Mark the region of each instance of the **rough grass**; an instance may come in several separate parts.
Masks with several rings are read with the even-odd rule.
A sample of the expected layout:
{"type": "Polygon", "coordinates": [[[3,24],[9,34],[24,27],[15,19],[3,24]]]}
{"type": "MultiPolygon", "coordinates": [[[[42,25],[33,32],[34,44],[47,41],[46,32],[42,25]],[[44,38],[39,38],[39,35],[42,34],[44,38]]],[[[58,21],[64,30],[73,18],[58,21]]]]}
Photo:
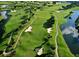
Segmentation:
{"type": "Polygon", "coordinates": [[[59,28],[59,33],[57,41],[58,43],[58,52],[60,57],[74,57],[74,56],[69,49],[63,37],[62,38],[62,34],[59,28]]]}
{"type": "Polygon", "coordinates": [[[11,4],[14,3],[10,1],[6,2],[8,1],[3,2],[5,1],[0,1],[0,4],[3,5],[7,4],[11,4]]]}
{"type": "Polygon", "coordinates": [[[17,12],[11,12],[9,13],[11,16],[9,20],[5,26],[6,29],[5,30],[6,33],[8,33],[13,30],[16,29],[20,24],[21,26],[20,22],[24,20],[20,18],[25,15],[25,12],[22,10],[17,11],[19,10],[15,11],[17,12]]]}
{"type": "Polygon", "coordinates": [[[0,15],[0,22],[3,18],[2,15],[1,17],[0,15]]]}

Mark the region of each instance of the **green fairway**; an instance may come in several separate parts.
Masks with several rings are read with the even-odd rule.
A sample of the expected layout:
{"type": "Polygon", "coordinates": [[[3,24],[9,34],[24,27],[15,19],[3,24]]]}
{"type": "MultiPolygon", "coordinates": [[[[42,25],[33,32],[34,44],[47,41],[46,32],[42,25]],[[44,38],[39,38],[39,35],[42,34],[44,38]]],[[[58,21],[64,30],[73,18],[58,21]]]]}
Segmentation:
{"type": "MultiPolygon", "coordinates": [[[[26,53],[24,55],[25,57],[25,55],[29,56],[33,56],[32,53],[30,54],[27,53],[28,51],[31,52],[36,53],[32,50],[34,50],[34,48],[39,46],[43,43],[44,39],[43,41],[44,38],[47,34],[46,29],[43,28],[43,24],[48,18],[49,20],[50,14],[49,12],[51,11],[47,12],[49,11],[45,11],[45,8],[43,11],[39,11],[35,14],[33,18],[30,19],[35,21],[30,25],[33,27],[32,33],[28,33],[24,32],[21,37],[20,40],[22,41],[21,46],[22,44],[22,47],[18,47],[17,49],[18,53],[17,51],[17,56],[19,53],[20,57],[21,56],[23,56],[21,53],[21,55],[20,54],[20,52],[18,50],[21,48],[23,47],[25,50],[21,50],[23,49],[20,50],[24,53],[26,50],[26,53]],[[37,41],[38,41],[38,42],[37,43],[37,41]],[[24,44],[24,42],[25,42],[25,43],[24,44]],[[27,43],[26,44],[26,42],[27,42],[27,43]],[[28,47],[27,48],[27,46],[28,46],[28,47]]],[[[35,56],[35,55],[34,54],[34,56],[35,56]]]]}
{"type": "MultiPolygon", "coordinates": [[[[61,7],[61,5],[59,6],[59,5],[56,5],[55,7],[52,6],[52,7],[45,7],[42,11],[38,11],[38,12],[36,12],[36,15],[34,16],[34,18],[31,19],[31,20],[35,20],[33,24],[30,25],[33,27],[33,30],[32,33],[26,33],[25,32],[22,35],[20,39],[21,41],[24,41],[21,43],[21,46],[22,46],[23,50],[21,49],[21,47],[18,47],[17,50],[18,51],[17,53],[17,56],[22,56],[23,55],[23,56],[26,56],[27,55],[27,56],[35,56],[34,48],[40,46],[43,43],[44,40],[43,39],[46,36],[47,33],[46,33],[46,30],[43,28],[43,24],[49,17],[55,13],[56,14],[56,10],[58,10],[58,8],[60,8],[61,7]],[[24,55],[23,54],[20,54],[19,50],[21,49],[21,52],[23,52],[24,53],[26,51],[26,53],[24,55]],[[32,54],[28,54],[28,51],[32,54]],[[29,47],[26,48],[26,46],[28,46],[29,45],[29,47]],[[26,42],[29,42],[29,43],[26,43],[26,42]],[[51,14],[51,13],[53,13],[51,14]],[[39,41],[37,42],[37,41],[39,41]],[[24,50],[24,49],[26,49],[24,50]],[[45,8],[46,8],[46,9],[45,8]],[[55,11],[54,10],[55,10],[55,11]],[[53,12],[52,11],[53,11],[53,12]],[[46,33],[46,34],[45,33],[46,33]],[[24,43],[25,42],[25,43],[24,43]],[[31,45],[30,45],[31,44],[31,45]],[[32,53],[31,52],[32,52],[32,53]]],[[[63,48],[65,48],[65,49],[62,50],[65,51],[65,49],[66,49],[66,53],[67,53],[66,55],[62,55],[62,53],[60,53],[62,51],[61,49],[62,49],[62,47],[60,46],[60,44],[58,44],[59,50],[58,51],[61,51],[59,52],[59,56],[74,56],[69,52],[69,50],[66,44],[65,41],[63,41],[65,39],[61,38],[62,40],[59,39],[60,41],[57,41],[57,42],[60,42],[63,41],[62,45],[63,44],[63,48]],[[66,46],[66,47],[65,47],[66,46]],[[67,49],[66,48],[67,48],[67,49]]],[[[53,46],[55,45],[55,36],[56,34],[55,33],[56,33],[56,26],[53,27],[53,31],[51,32],[51,35],[53,36],[52,39],[49,40],[49,43],[53,46]]],[[[62,23],[63,23],[64,15],[65,12],[61,14],[61,17],[57,18],[61,20],[62,23]],[[63,15],[62,15],[63,14],[63,15]]],[[[58,35],[62,37],[62,35],[58,35]]],[[[58,16],[58,15],[55,15],[58,16]]],[[[48,49],[50,49],[48,48],[48,49]]],[[[61,24],[61,23],[60,23],[61,24]]],[[[64,53],[64,52],[63,53],[64,53]]]]}
{"type": "MultiPolygon", "coordinates": [[[[5,32],[1,33],[3,35],[1,36],[0,37],[1,41],[0,42],[0,51],[2,51],[7,48],[7,45],[8,47],[10,43],[11,45],[11,42],[13,42],[10,48],[7,49],[13,48],[11,49],[15,50],[15,54],[11,56],[22,57],[33,57],[38,56],[37,53],[36,48],[43,48],[43,53],[39,56],[48,57],[74,57],[74,54],[72,53],[71,52],[69,47],[68,47],[66,42],[65,42],[60,26],[61,28],[61,24],[63,24],[68,21],[67,20],[65,17],[68,15],[71,15],[70,12],[75,10],[79,10],[79,7],[77,6],[69,9],[63,10],[62,8],[62,6],[66,6],[69,5],[69,4],[65,2],[59,4],[55,4],[48,2],[50,3],[44,2],[27,2],[29,3],[25,2],[0,2],[1,5],[4,4],[2,5],[6,4],[6,5],[10,4],[12,6],[8,6],[8,8],[1,9],[1,11],[4,10],[9,10],[9,14],[8,12],[9,17],[7,22],[2,26],[4,27],[0,29],[1,30],[5,32]],[[47,31],[48,28],[45,28],[44,25],[50,18],[51,20],[51,16],[52,16],[55,18],[52,20],[56,21],[52,24],[51,31],[49,34],[47,31]],[[30,26],[32,27],[31,32],[25,32],[30,26]],[[51,36],[51,38],[48,38],[48,36],[51,36]],[[9,40],[10,42],[9,44],[8,44],[9,40]],[[60,10],[58,9],[62,9],[62,10],[60,10]],[[11,38],[11,41],[10,40],[11,38]]],[[[0,14],[0,21],[4,20],[3,19],[3,18],[0,14]]],[[[3,56],[2,53],[1,56],[3,56]]],[[[50,24],[49,22],[49,24],[48,27],[50,24]]]]}
{"type": "Polygon", "coordinates": [[[6,30],[5,29],[6,33],[8,33],[13,30],[16,29],[20,24],[21,26],[20,22],[24,20],[20,18],[25,15],[25,12],[22,10],[20,10],[15,12],[10,12],[9,15],[11,15],[11,16],[8,22],[5,26],[6,30]],[[15,25],[16,23],[16,27],[15,25]]]}

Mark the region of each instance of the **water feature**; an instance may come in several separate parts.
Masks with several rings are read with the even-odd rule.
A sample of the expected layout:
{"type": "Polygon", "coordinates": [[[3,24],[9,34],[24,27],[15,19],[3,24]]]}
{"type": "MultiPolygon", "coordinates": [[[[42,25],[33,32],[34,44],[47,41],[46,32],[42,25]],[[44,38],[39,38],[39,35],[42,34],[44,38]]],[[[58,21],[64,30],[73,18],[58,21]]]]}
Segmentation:
{"type": "MultiPolygon", "coordinates": [[[[0,13],[3,17],[4,21],[6,19],[8,19],[8,12],[10,11],[6,10],[2,10],[4,11],[0,11],[0,13]]],[[[0,6],[6,8],[8,5],[2,5],[0,6]]]]}
{"type": "Polygon", "coordinates": [[[8,16],[9,10],[2,10],[4,11],[0,11],[0,13],[3,18],[0,22],[0,44],[3,40],[2,37],[5,31],[5,24],[8,22],[9,18],[9,14],[8,16]]]}
{"type": "Polygon", "coordinates": [[[3,19],[7,19],[8,18],[6,14],[7,14],[7,11],[2,11],[1,14],[3,17],[3,19]]]}
{"type": "Polygon", "coordinates": [[[71,17],[66,19],[68,19],[66,23],[62,24],[61,27],[62,33],[65,40],[72,53],[76,55],[77,54],[79,54],[79,35],[78,31],[75,27],[75,22],[79,15],[79,10],[75,10],[77,11],[73,11],[73,13],[69,16],[71,17]]]}

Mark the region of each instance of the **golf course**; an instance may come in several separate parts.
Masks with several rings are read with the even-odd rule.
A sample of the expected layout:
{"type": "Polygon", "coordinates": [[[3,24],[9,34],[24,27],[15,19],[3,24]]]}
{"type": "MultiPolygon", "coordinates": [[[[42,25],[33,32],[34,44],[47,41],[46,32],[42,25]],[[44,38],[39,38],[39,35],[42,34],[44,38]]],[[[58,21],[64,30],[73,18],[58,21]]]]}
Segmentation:
{"type": "Polygon", "coordinates": [[[74,2],[61,1],[57,2],[53,1],[5,1],[1,1],[0,4],[0,57],[79,57],[79,25],[79,2],[74,2]]]}

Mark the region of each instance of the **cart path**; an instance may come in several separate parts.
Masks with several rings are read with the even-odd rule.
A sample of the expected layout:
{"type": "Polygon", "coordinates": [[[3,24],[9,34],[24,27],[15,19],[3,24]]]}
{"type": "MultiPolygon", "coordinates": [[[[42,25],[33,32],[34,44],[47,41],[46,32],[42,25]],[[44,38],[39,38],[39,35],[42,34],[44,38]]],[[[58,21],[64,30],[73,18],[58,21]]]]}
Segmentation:
{"type": "Polygon", "coordinates": [[[55,53],[56,57],[58,57],[58,46],[57,42],[58,36],[58,22],[57,20],[56,26],[56,30],[55,41],[55,48],[56,46],[55,53]]]}

